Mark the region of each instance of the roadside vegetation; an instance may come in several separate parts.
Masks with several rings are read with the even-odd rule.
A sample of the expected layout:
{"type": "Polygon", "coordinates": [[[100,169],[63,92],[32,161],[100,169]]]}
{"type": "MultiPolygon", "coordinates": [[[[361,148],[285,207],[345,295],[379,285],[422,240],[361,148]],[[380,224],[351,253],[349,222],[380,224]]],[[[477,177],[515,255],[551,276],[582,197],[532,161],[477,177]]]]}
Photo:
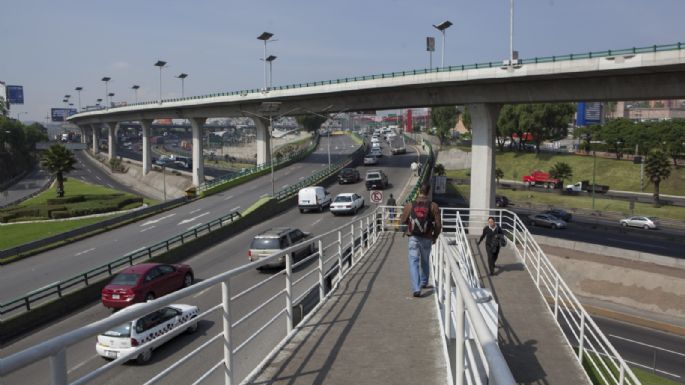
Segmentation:
{"type": "Polygon", "coordinates": [[[18,177],[23,173],[29,171],[37,161],[35,147],[35,143],[47,140],[46,129],[37,122],[28,126],[15,119],[11,119],[0,115],[0,187],[4,183],[9,181],[13,178],[18,177]]]}

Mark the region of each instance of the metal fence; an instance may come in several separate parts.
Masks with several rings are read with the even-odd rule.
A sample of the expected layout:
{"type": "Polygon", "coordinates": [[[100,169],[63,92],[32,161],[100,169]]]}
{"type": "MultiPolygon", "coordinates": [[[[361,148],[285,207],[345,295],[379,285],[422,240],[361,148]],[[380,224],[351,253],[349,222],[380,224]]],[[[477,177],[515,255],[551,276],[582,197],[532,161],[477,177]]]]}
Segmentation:
{"type": "Polygon", "coordinates": [[[538,244],[521,219],[513,212],[506,210],[457,209],[465,228],[481,228],[489,216],[493,216],[512,242],[512,249],[528,271],[540,294],[548,304],[548,308],[564,335],[569,345],[575,348],[578,360],[591,368],[602,384],[630,384],[640,384],[639,380],[587,312],[560,275],[538,244]]]}
{"type": "MultiPolygon", "coordinates": [[[[430,69],[417,69],[378,74],[351,77],[271,87],[267,89],[252,89],[181,98],[165,99],[160,103],[189,101],[226,96],[247,96],[251,94],[261,94],[268,91],[289,90],[317,86],[348,83],[353,82],[410,76],[424,74],[461,71],[476,69],[497,68],[502,66],[502,60],[434,68],[430,69]]],[[[527,64],[549,63],[607,57],[678,50],[685,48],[685,43],[678,42],[673,44],[656,45],[645,47],[636,47],[624,49],[599,51],[553,56],[537,57],[519,60],[518,64],[522,65],[527,64]]],[[[134,103],[122,108],[134,106],[159,105],[160,100],[134,103]]]]}

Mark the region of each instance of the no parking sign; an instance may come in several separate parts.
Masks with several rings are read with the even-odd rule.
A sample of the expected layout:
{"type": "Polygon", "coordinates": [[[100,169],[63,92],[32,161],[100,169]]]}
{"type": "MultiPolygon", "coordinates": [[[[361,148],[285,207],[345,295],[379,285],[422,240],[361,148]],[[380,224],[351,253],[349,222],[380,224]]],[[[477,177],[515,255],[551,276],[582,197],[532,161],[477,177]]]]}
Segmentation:
{"type": "Polygon", "coordinates": [[[383,192],[379,190],[374,190],[370,191],[370,202],[376,204],[381,204],[383,201],[383,192]]]}

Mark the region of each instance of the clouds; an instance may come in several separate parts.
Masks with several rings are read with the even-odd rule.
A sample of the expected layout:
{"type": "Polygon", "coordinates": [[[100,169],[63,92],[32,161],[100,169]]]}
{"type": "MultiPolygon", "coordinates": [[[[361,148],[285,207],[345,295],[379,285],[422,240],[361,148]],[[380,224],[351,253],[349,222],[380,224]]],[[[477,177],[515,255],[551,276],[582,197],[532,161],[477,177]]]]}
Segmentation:
{"type": "Polygon", "coordinates": [[[126,70],[130,69],[131,65],[129,62],[122,60],[118,60],[120,61],[116,61],[109,66],[110,69],[115,71],[126,70]]]}

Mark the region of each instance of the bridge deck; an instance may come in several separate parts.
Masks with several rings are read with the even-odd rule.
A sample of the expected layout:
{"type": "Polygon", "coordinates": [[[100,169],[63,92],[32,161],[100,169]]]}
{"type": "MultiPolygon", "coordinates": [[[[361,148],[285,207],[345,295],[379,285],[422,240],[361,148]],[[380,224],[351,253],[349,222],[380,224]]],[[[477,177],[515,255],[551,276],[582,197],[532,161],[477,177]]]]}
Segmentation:
{"type": "Polygon", "coordinates": [[[332,297],[301,329],[297,335],[285,346],[257,377],[252,384],[445,384],[446,369],[436,309],[432,291],[424,291],[423,298],[413,298],[410,287],[407,260],[407,239],[398,234],[386,233],[373,250],[348,274],[332,297]]]}
{"type": "Polygon", "coordinates": [[[584,371],[565,340],[529,274],[524,268],[523,264],[509,247],[501,250],[497,263],[499,267],[494,276],[487,275],[487,257],[483,243],[479,249],[473,238],[471,246],[479,268],[480,277],[485,287],[491,291],[499,306],[499,328],[498,337],[499,345],[517,382],[523,384],[558,384],[563,385],[590,384],[584,371]]]}

